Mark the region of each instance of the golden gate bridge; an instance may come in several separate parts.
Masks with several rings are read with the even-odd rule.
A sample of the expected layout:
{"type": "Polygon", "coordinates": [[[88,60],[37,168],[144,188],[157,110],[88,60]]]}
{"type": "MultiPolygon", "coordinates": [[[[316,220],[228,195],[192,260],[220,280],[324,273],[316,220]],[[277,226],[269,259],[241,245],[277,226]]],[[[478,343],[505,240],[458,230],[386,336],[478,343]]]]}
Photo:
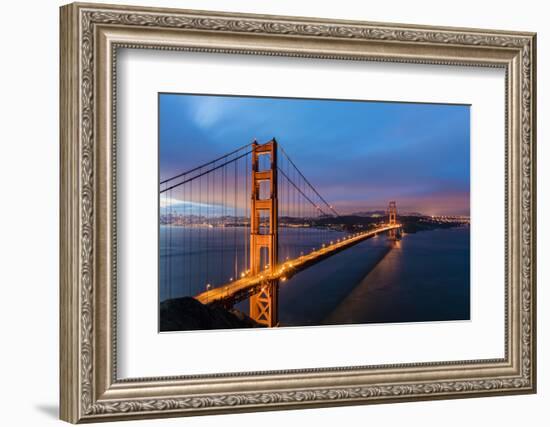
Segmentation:
{"type": "Polygon", "coordinates": [[[249,299],[249,316],[259,324],[270,327],[278,326],[278,296],[280,284],[301,271],[333,255],[386,231],[390,239],[395,240],[402,227],[397,221],[396,201],[389,202],[386,220],[366,229],[345,228],[338,220],[339,214],[302,173],[274,138],[263,144],[253,142],[206,163],[161,181],[159,190],[160,202],[160,223],[166,226],[161,237],[161,267],[164,271],[165,286],[171,291],[174,279],[187,284],[186,293],[204,304],[217,304],[228,308],[245,299],[249,299]]]}

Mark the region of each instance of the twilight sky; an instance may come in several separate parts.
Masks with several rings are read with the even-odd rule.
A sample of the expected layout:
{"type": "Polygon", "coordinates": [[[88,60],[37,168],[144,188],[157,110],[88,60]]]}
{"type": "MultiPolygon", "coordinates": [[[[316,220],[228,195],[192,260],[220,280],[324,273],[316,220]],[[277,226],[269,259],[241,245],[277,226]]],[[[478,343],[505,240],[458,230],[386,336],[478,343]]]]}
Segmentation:
{"type": "Polygon", "coordinates": [[[160,179],[167,178],[224,154],[257,139],[259,144],[275,138],[319,192],[342,214],[375,209],[386,209],[389,200],[396,200],[400,212],[414,211],[432,215],[469,215],[470,191],[470,106],[459,105],[400,103],[356,101],[314,100],[173,94],[159,94],[160,179]]]}

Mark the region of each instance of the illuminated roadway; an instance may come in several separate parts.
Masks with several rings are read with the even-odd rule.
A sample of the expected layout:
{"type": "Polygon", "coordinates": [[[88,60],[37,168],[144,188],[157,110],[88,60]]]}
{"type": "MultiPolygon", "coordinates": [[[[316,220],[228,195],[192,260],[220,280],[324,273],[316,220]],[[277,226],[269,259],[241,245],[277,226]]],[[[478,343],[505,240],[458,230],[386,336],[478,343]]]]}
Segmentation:
{"type": "Polygon", "coordinates": [[[402,228],[402,224],[387,224],[378,228],[363,232],[353,234],[323,247],[310,253],[277,265],[274,271],[248,277],[243,274],[242,278],[206,291],[196,296],[194,298],[204,304],[227,301],[233,303],[241,300],[256,292],[259,287],[265,282],[276,280],[284,281],[300,271],[318,262],[360,242],[384,232],[394,229],[402,228]]]}

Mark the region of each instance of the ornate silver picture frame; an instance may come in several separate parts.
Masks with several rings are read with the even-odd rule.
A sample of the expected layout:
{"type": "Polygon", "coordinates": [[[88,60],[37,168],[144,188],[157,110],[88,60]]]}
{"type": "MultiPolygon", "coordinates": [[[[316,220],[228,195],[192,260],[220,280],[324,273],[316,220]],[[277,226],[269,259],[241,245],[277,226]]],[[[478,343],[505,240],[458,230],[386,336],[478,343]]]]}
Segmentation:
{"type": "Polygon", "coordinates": [[[61,201],[60,206],[60,418],[71,423],[314,407],[530,393],[536,392],[536,144],[536,35],[531,33],[346,21],[76,3],[61,7],[60,70],[61,201]],[[505,127],[502,147],[505,152],[504,254],[492,254],[505,258],[503,358],[372,365],[298,368],[282,370],[121,379],[117,374],[117,260],[117,152],[116,148],[117,122],[117,52],[122,49],[141,49],[323,59],[498,68],[504,70],[505,127]]]}

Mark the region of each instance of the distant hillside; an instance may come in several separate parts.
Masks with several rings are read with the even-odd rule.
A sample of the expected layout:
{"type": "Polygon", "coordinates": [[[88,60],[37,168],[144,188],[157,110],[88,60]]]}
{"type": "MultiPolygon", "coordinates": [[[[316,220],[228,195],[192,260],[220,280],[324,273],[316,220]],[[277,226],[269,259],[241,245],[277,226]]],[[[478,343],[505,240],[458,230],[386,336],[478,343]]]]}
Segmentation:
{"type": "Polygon", "coordinates": [[[382,216],[387,215],[386,211],[379,210],[375,210],[373,211],[366,211],[356,212],[349,215],[352,216],[369,217],[376,216],[382,216]]]}
{"type": "MultiPolygon", "coordinates": [[[[364,211],[352,213],[350,216],[368,217],[385,216],[387,215],[387,212],[382,210],[374,210],[372,211],[364,211]]],[[[416,212],[400,212],[398,209],[398,215],[411,216],[421,217],[426,215],[416,212]]]]}

